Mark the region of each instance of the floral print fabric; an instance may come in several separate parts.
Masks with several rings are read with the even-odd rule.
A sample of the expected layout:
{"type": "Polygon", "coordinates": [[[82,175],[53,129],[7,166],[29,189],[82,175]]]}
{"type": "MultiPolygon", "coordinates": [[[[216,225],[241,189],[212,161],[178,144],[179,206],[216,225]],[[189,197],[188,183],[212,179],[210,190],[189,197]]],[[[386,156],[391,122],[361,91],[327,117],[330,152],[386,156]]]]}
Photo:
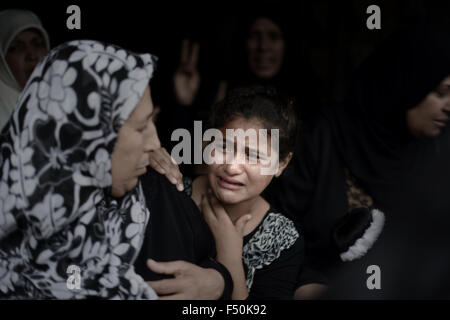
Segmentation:
{"type": "Polygon", "coordinates": [[[52,50],[34,70],[9,123],[3,129],[0,140],[0,297],[15,298],[52,299],[86,298],[90,297],[115,299],[134,298],[141,299],[157,298],[155,293],[134,270],[133,265],[142,244],[145,227],[149,220],[149,214],[140,184],[121,199],[114,199],[107,194],[111,183],[111,157],[119,129],[138,103],[153,73],[155,58],[149,54],[135,55],[116,46],[92,41],[71,41],[52,50]],[[67,269],[74,265],[80,269],[80,287],[69,290],[67,269]]]}
{"type": "Polygon", "coordinates": [[[294,224],[291,220],[279,213],[271,212],[267,214],[262,223],[252,237],[243,247],[243,259],[244,263],[247,268],[246,283],[250,292],[256,270],[261,269],[265,266],[269,265],[277,259],[278,259],[283,251],[292,247],[300,236],[294,224]]]}

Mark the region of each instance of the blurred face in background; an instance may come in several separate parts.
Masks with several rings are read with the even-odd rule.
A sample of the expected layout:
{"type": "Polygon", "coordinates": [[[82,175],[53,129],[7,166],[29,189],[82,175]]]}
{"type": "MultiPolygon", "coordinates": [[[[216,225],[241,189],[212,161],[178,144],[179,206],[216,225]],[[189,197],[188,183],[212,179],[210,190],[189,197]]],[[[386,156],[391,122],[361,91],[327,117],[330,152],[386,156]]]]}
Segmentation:
{"type": "Polygon", "coordinates": [[[411,134],[417,137],[431,137],[438,136],[442,130],[448,123],[450,116],[450,74],[439,84],[437,88],[429,93],[422,102],[413,108],[407,111],[407,124],[411,134]]]}
{"type": "Polygon", "coordinates": [[[284,36],[280,28],[268,18],[261,17],[254,21],[250,28],[246,42],[246,51],[250,70],[259,78],[268,79],[272,78],[277,75],[281,68],[285,52],[285,43],[284,36]]]}
{"type": "Polygon", "coordinates": [[[9,47],[6,56],[6,61],[12,73],[21,87],[23,88],[35,67],[38,63],[48,52],[44,38],[40,31],[32,28],[31,29],[27,29],[21,32],[14,38],[9,47]]]}

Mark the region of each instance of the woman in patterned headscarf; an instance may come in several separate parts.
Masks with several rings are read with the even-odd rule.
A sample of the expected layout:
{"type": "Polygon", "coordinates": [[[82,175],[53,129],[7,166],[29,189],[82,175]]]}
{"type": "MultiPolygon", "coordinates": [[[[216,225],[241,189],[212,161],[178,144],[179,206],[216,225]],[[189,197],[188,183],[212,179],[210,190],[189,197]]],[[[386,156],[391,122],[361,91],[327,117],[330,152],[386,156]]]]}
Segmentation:
{"type": "Polygon", "coordinates": [[[144,173],[149,160],[148,152],[160,146],[152,120],[153,107],[148,84],[154,69],[154,58],[148,54],[137,55],[115,46],[92,41],[74,41],[62,45],[51,51],[35,69],[26,85],[14,113],[2,132],[0,139],[0,295],[6,297],[39,298],[156,298],[155,292],[134,270],[133,263],[142,245],[144,228],[150,218],[138,177],[144,173]]]}

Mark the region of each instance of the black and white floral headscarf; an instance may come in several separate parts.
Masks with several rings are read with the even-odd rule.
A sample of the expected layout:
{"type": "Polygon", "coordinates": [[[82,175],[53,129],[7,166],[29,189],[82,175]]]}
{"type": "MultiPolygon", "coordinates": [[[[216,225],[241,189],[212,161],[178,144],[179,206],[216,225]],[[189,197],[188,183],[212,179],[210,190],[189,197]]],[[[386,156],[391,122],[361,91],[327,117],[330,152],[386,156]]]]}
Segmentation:
{"type": "Polygon", "coordinates": [[[157,298],[155,293],[134,270],[133,263],[141,247],[149,214],[140,184],[120,200],[110,197],[107,191],[112,184],[111,157],[119,129],[139,102],[152,75],[156,59],[149,54],[135,55],[116,46],[92,41],[71,41],[52,50],[35,69],[29,80],[10,121],[4,128],[0,137],[0,296],[32,298],[85,298],[89,297],[112,298],[157,298]],[[80,270],[78,278],[70,278],[72,268],[80,270]]]}

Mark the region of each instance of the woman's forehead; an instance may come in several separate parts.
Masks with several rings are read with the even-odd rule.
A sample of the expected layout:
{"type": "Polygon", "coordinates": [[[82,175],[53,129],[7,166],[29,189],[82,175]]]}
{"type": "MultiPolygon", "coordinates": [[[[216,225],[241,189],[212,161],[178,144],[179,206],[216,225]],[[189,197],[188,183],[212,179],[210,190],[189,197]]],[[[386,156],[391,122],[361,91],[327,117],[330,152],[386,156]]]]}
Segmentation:
{"type": "Polygon", "coordinates": [[[23,41],[38,37],[39,38],[43,39],[44,38],[41,31],[35,28],[29,28],[27,29],[26,29],[17,34],[13,41],[15,41],[19,40],[23,41]]]}
{"type": "Polygon", "coordinates": [[[151,102],[151,100],[149,86],[147,86],[143,94],[143,95],[135,108],[131,114],[129,120],[134,122],[139,121],[146,119],[150,116],[153,111],[153,106],[151,102]]]}

